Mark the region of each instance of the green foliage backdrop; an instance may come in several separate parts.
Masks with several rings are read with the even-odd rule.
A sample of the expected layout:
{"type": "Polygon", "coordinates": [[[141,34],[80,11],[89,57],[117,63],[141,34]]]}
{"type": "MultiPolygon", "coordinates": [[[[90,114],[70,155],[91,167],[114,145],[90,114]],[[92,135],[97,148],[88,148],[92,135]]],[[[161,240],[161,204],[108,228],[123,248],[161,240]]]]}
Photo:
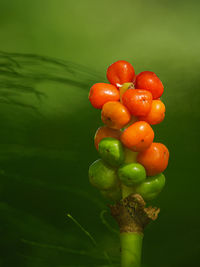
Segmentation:
{"type": "Polygon", "coordinates": [[[151,70],[157,73],[165,85],[165,91],[163,98],[167,109],[165,122],[154,128],[157,140],[167,145],[171,154],[169,166],[166,172],[167,185],[155,204],[161,207],[161,213],[158,220],[147,228],[145,233],[143,253],[143,267],[194,266],[198,264],[200,248],[198,239],[200,219],[198,211],[200,181],[199,176],[199,134],[200,106],[199,49],[200,41],[198,29],[200,21],[198,12],[200,5],[197,1],[148,1],[130,0],[120,1],[108,0],[96,1],[10,0],[1,0],[0,5],[0,60],[0,221],[0,244],[1,250],[0,267],[18,266],[22,267],[119,266],[119,242],[117,234],[108,227],[118,228],[110,217],[106,203],[96,190],[89,185],[87,174],[89,164],[98,157],[93,145],[93,136],[97,127],[101,125],[100,113],[91,107],[87,99],[89,88],[94,82],[105,81],[105,68],[115,60],[124,59],[134,64],[137,73],[143,70],[151,70]]]}

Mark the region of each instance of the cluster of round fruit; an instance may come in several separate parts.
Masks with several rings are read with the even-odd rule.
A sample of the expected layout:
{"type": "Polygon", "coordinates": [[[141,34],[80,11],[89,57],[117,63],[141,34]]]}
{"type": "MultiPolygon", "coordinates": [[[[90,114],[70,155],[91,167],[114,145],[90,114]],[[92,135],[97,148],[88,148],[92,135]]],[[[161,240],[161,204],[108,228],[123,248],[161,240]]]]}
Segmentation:
{"type": "Polygon", "coordinates": [[[110,83],[96,83],[90,88],[89,99],[93,107],[101,110],[101,118],[105,126],[99,128],[95,135],[95,146],[99,153],[101,158],[93,163],[89,169],[89,178],[92,185],[100,189],[103,195],[113,200],[118,200],[132,193],[139,193],[146,201],[154,199],[161,191],[165,184],[165,177],[162,173],[166,168],[168,164],[169,152],[165,145],[153,142],[154,138],[154,132],[151,126],[162,122],[165,116],[165,106],[160,98],[164,90],[163,84],[154,72],[146,71],[142,72],[136,76],[133,66],[129,63],[125,61],[117,61],[108,67],[107,72],[107,77],[110,83]]]}

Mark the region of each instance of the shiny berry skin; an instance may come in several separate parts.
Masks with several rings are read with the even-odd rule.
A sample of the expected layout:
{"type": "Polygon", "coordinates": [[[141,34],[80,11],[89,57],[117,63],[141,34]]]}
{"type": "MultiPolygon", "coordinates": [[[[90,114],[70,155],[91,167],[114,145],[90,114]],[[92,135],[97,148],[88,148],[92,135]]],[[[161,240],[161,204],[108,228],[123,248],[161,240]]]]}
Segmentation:
{"type": "Polygon", "coordinates": [[[107,70],[107,78],[110,83],[118,87],[123,84],[125,83],[132,82],[135,80],[135,72],[133,67],[129,62],[122,60],[120,60],[110,65],[107,70]]]}
{"type": "Polygon", "coordinates": [[[146,170],[148,176],[153,176],[162,172],[165,170],[168,164],[169,156],[169,152],[166,146],[160,143],[152,143],[150,147],[146,150],[142,152],[139,153],[137,157],[137,162],[138,162],[143,165],[146,170]]]}
{"type": "Polygon", "coordinates": [[[101,126],[103,127],[99,127],[96,132],[94,137],[94,141],[96,149],[98,150],[98,147],[100,142],[103,138],[107,138],[109,137],[114,138],[119,140],[120,139],[121,131],[113,129],[110,128],[106,126],[101,126]]]}
{"type": "Polygon", "coordinates": [[[118,180],[117,175],[115,169],[106,164],[102,159],[98,159],[90,165],[89,170],[89,180],[92,185],[97,188],[101,190],[109,190],[116,187],[118,184],[118,180]]]}
{"type": "Polygon", "coordinates": [[[133,124],[126,129],[124,131],[121,135],[120,139],[124,146],[136,152],[138,152],[142,151],[146,149],[152,144],[154,137],[154,132],[150,125],[146,122],[142,121],[138,121],[133,124]]]}
{"type": "Polygon", "coordinates": [[[124,105],[119,102],[110,101],[110,102],[105,103],[102,109],[101,118],[103,123],[107,125],[109,127],[115,129],[119,129],[123,128],[126,124],[128,124],[131,119],[131,115],[128,110],[124,105]]]}
{"type": "Polygon", "coordinates": [[[161,81],[154,72],[149,71],[145,71],[143,72],[142,72],[136,76],[135,88],[138,89],[142,89],[150,91],[152,93],[153,99],[157,99],[160,98],[163,93],[164,89],[163,85],[161,81]]]}
{"type": "Polygon", "coordinates": [[[141,195],[145,201],[150,201],[156,198],[160,193],[163,189],[165,185],[165,176],[161,173],[154,176],[148,177],[147,177],[145,181],[135,187],[135,193],[137,193],[141,195]]]}
{"type": "Polygon", "coordinates": [[[146,116],[142,116],[137,119],[144,121],[145,121],[152,125],[158,124],[162,122],[164,120],[165,114],[165,107],[164,103],[160,100],[153,100],[152,103],[150,111],[146,116]]]}
{"type": "Polygon", "coordinates": [[[123,104],[127,107],[131,114],[137,117],[138,116],[144,116],[148,114],[151,108],[152,100],[152,93],[146,90],[134,89],[129,89],[123,94],[122,99],[123,104]]]}
{"type": "Polygon", "coordinates": [[[101,109],[104,104],[109,101],[118,101],[120,98],[119,90],[113,85],[106,83],[95,83],[91,88],[89,94],[89,99],[91,103],[94,108],[101,109]]]}

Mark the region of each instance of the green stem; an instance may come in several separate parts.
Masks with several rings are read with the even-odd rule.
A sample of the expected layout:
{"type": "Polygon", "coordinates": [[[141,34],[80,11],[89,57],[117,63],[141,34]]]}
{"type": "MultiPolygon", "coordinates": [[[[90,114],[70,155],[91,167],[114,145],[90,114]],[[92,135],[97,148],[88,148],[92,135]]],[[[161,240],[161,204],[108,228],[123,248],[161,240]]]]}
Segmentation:
{"type": "MultiPolygon", "coordinates": [[[[142,233],[132,232],[121,232],[120,234],[121,248],[121,267],[140,267],[141,257],[142,245],[143,235],[142,233]]],[[[123,185],[121,185],[123,199],[125,198],[132,193],[133,193],[133,188],[127,187],[123,185]]]]}
{"type": "Polygon", "coordinates": [[[142,245],[143,235],[142,233],[130,232],[122,232],[121,234],[120,232],[121,248],[121,267],[140,267],[141,259],[142,245]]]}
{"type": "Polygon", "coordinates": [[[134,187],[128,187],[122,184],[121,185],[122,199],[123,199],[130,195],[131,194],[133,194],[135,192],[134,187]]]}
{"type": "Polygon", "coordinates": [[[148,206],[150,207],[146,207],[146,204],[141,195],[133,193],[127,196],[128,192],[127,193],[127,188],[122,187],[123,194],[123,198],[118,202],[111,206],[110,204],[111,214],[117,222],[119,226],[120,231],[121,247],[121,267],[140,267],[142,246],[143,232],[145,227],[150,221],[154,221],[157,217],[160,210],[159,208],[148,206]]]}

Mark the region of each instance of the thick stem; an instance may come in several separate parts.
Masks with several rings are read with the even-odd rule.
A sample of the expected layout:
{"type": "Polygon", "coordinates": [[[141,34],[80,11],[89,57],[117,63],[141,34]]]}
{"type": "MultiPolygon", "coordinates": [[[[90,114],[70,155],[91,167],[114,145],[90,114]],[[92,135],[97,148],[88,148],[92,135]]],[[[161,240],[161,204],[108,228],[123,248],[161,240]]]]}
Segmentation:
{"type": "MultiPolygon", "coordinates": [[[[143,235],[142,233],[132,232],[123,232],[121,233],[120,233],[121,253],[121,267],[140,267],[141,265],[142,244],[143,239],[143,235]]],[[[133,189],[122,185],[122,197],[125,198],[131,194],[132,192],[133,194],[133,189]]]]}
{"type": "Polygon", "coordinates": [[[124,233],[120,233],[121,247],[121,267],[140,267],[141,260],[142,246],[143,234],[134,232],[122,232],[124,233]]]}
{"type": "Polygon", "coordinates": [[[146,207],[146,204],[142,197],[138,194],[130,194],[124,198],[119,202],[112,206],[110,206],[112,216],[114,217],[117,222],[119,226],[120,231],[121,247],[121,267],[140,267],[141,256],[142,246],[143,232],[146,225],[151,221],[156,219],[160,210],[161,209],[150,207],[146,207]]]}

